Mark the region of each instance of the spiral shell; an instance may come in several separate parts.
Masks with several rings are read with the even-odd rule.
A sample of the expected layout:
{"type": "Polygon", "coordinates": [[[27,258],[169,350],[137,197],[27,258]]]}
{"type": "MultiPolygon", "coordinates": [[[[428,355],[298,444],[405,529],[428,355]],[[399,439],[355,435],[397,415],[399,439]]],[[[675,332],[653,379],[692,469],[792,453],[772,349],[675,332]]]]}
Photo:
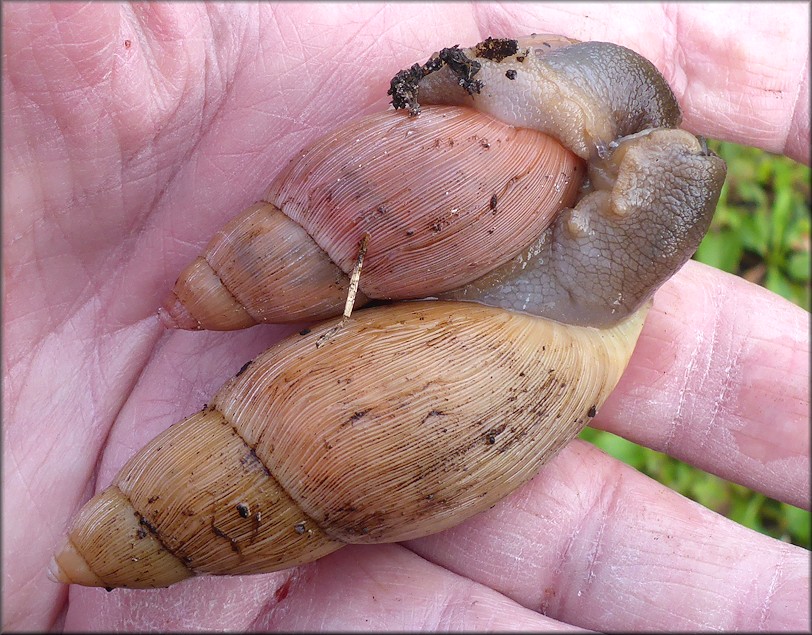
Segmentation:
{"type": "Polygon", "coordinates": [[[393,542],[435,533],[486,509],[528,479],[590,420],[610,393],[625,368],[642,325],[645,309],[612,329],[579,328],[481,305],[416,301],[360,311],[320,350],[314,344],[334,323],[326,322],[305,335],[292,336],[262,354],[222,387],[204,410],[164,431],[124,466],[112,486],[92,499],[75,520],[67,542],[52,564],[52,576],[64,582],[99,586],[139,588],[165,586],[197,573],[234,574],[268,572],[316,559],[348,543],[393,542]]]}
{"type": "Polygon", "coordinates": [[[348,276],[356,259],[360,235],[371,235],[357,306],[364,304],[367,297],[379,299],[417,298],[460,287],[506,262],[550,226],[554,214],[574,201],[584,164],[549,136],[532,130],[508,126],[474,110],[439,106],[425,109],[418,119],[393,110],[363,117],[312,143],[274,180],[262,202],[247,208],[214,236],[202,254],[183,271],[160,313],[166,325],[190,329],[230,330],[264,322],[288,322],[324,318],[340,313],[347,294],[348,276]]]}

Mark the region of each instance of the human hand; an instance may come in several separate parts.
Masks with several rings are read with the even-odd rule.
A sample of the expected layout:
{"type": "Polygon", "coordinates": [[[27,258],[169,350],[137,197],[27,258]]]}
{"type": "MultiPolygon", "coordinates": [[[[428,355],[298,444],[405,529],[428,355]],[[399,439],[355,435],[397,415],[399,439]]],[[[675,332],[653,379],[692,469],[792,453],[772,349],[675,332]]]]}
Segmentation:
{"type": "MultiPolygon", "coordinates": [[[[807,6],[473,5],[225,5],[74,5],[7,5],[4,23],[4,327],[4,629],[321,629],[562,629],[568,624],[597,629],[808,628],[809,552],[753,533],[677,495],[578,440],[566,448],[537,478],[489,511],[441,534],[401,545],[347,547],[311,565],[263,576],[194,579],[161,591],[112,591],[55,585],[44,577],[48,561],[78,505],[107,484],[126,459],[165,427],[194,411],[239,367],[292,328],[267,326],[237,333],[165,333],[153,314],[182,267],[225,219],[251,203],[296,150],[348,118],[387,107],[386,86],[393,73],[443,46],[536,31],[618,42],[641,52],[663,70],[685,111],[685,127],[696,133],[755,145],[809,162],[807,6]]],[[[626,376],[593,424],[795,505],[809,507],[808,314],[758,287],[695,263],[690,263],[659,291],[626,376]]]]}

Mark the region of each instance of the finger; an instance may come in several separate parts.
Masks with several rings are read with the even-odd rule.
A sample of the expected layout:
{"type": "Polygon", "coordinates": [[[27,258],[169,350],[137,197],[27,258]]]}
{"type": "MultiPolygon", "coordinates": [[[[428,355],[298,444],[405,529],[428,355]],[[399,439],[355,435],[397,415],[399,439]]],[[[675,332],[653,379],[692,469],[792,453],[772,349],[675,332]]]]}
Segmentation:
{"type": "Polygon", "coordinates": [[[186,580],[169,588],[142,590],[120,589],[108,592],[101,588],[71,586],[69,608],[61,625],[65,632],[163,632],[210,631],[243,632],[248,630],[265,605],[273,605],[275,596],[294,572],[285,571],[258,576],[198,577],[186,580]]]}
{"type": "Polygon", "coordinates": [[[253,625],[252,631],[308,631],[312,632],[370,630],[375,631],[522,631],[526,632],[574,630],[567,625],[528,609],[484,586],[430,563],[397,545],[365,545],[346,547],[312,565],[298,582],[292,585],[281,603],[267,609],[253,625]]]}
{"type": "Polygon", "coordinates": [[[691,261],[655,295],[655,301],[628,368],[617,388],[592,424],[790,504],[810,508],[809,455],[810,439],[809,416],[809,313],[768,291],[739,278],[691,261]]]}
{"type": "Polygon", "coordinates": [[[580,440],[568,445],[535,479],[490,510],[451,530],[408,543],[415,552],[435,563],[500,592],[523,605],[562,622],[599,630],[800,630],[809,627],[809,552],[748,530],[679,495],[580,440]]]}
{"type": "Polygon", "coordinates": [[[808,3],[676,4],[553,3],[549,4],[478,4],[477,12],[483,35],[510,37],[529,32],[554,32],[585,40],[606,40],[630,47],[648,58],[663,72],[684,110],[684,126],[695,133],[759,147],[772,152],[784,153],[797,160],[809,163],[809,25],[810,9],[808,3]]]}
{"type": "Polygon", "coordinates": [[[486,630],[491,631],[558,631],[575,629],[526,608],[496,592],[435,565],[396,545],[347,546],[313,564],[269,575],[190,579],[168,589],[146,591],[116,590],[108,594],[102,589],[74,588],[71,594],[71,610],[65,622],[65,629],[74,632],[127,630],[133,632],[152,630],[157,624],[166,632],[207,629],[249,632],[332,632],[393,630],[406,631],[486,630]]]}

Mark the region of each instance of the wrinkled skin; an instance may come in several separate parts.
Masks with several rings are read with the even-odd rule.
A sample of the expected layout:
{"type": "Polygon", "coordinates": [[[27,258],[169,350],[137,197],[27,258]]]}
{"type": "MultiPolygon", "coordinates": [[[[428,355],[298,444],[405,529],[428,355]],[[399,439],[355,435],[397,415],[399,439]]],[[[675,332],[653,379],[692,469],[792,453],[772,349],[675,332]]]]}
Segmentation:
{"type": "MultiPolygon", "coordinates": [[[[53,584],[45,576],[48,561],[78,505],[104,486],[128,457],[159,431],[197,409],[242,364],[293,328],[259,327],[236,333],[164,332],[154,313],[177,275],[224,219],[251,203],[298,148],[351,116],[384,108],[390,75],[445,45],[536,31],[617,42],[643,53],[663,71],[685,109],[685,127],[698,134],[751,144],[809,162],[808,5],[475,5],[228,5],[8,4],[4,6],[3,159],[4,346],[3,351],[3,629],[87,629],[561,629],[569,625],[597,629],[806,629],[809,624],[809,552],[756,534],[681,497],[581,441],[569,445],[537,478],[489,511],[450,531],[406,544],[348,548],[299,569],[254,577],[193,579],[166,590],[112,592],[53,584]]],[[[740,279],[692,262],[660,290],[627,374],[593,424],[784,501],[809,509],[809,314],[740,279]]]]}

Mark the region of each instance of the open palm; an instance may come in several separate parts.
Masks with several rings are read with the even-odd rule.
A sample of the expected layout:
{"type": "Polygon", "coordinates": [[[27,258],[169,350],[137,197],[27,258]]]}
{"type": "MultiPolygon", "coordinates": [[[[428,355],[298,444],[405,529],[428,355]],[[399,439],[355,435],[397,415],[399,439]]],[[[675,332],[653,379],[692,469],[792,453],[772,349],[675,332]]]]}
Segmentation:
{"type": "MultiPolygon", "coordinates": [[[[4,289],[3,629],[423,629],[561,629],[567,624],[596,629],[808,628],[809,552],[744,530],[576,440],[536,478],[490,511],[452,530],[403,545],[347,547],[314,564],[263,576],[192,579],[169,589],[115,592],[57,585],[45,578],[48,562],[77,506],[109,483],[120,466],[151,437],[201,407],[225,379],[292,328],[263,326],[236,333],[164,332],[154,313],[179,272],[220,224],[255,200],[296,149],[347,119],[387,107],[386,86],[394,72],[449,44],[469,45],[486,37],[548,32],[625,44],[649,58],[665,73],[685,111],[685,127],[698,134],[757,145],[808,162],[808,6],[734,6],[418,5],[62,4],[6,4],[3,29],[4,289]]],[[[594,424],[792,504],[809,508],[809,315],[768,292],[694,262],[660,290],[626,376],[594,424]]]]}

